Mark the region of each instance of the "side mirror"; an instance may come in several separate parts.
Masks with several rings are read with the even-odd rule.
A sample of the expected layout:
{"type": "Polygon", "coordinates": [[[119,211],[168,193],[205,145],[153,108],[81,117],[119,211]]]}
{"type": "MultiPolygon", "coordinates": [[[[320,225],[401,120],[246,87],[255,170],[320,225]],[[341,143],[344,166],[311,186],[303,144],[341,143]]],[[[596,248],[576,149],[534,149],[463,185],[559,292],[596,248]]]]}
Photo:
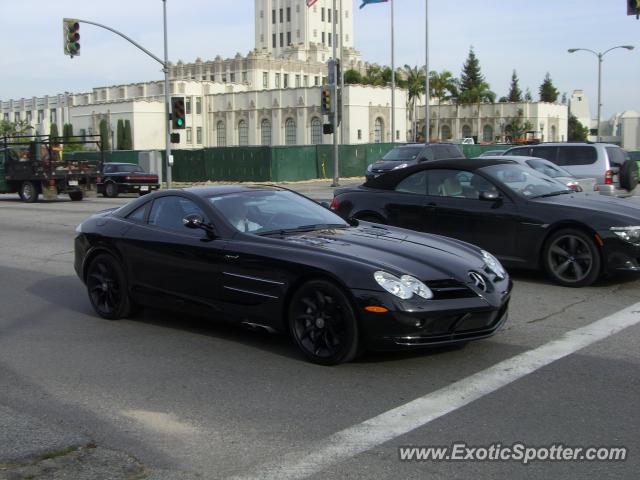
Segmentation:
{"type": "Polygon", "coordinates": [[[479,195],[479,199],[485,201],[496,201],[501,199],[500,193],[494,190],[488,190],[486,191],[481,191],[479,195]]]}
{"type": "Polygon", "coordinates": [[[204,230],[209,238],[214,238],[215,236],[213,226],[209,224],[205,223],[203,217],[198,214],[190,214],[183,218],[183,224],[186,228],[195,229],[200,229],[204,230]]]}

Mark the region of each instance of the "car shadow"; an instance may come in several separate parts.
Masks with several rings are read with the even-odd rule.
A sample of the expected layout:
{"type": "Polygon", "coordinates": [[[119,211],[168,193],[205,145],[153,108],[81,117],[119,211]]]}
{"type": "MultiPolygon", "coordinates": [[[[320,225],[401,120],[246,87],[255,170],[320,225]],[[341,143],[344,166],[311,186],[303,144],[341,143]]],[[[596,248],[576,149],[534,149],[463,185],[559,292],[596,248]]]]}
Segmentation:
{"type": "MultiPolygon", "coordinates": [[[[553,282],[545,272],[537,270],[515,269],[508,269],[509,274],[514,282],[523,281],[530,283],[559,287],[560,288],[573,288],[571,287],[563,287],[553,282]]],[[[629,272],[620,272],[613,274],[600,277],[590,288],[605,287],[610,287],[632,283],[640,279],[640,274],[629,272]]]]}

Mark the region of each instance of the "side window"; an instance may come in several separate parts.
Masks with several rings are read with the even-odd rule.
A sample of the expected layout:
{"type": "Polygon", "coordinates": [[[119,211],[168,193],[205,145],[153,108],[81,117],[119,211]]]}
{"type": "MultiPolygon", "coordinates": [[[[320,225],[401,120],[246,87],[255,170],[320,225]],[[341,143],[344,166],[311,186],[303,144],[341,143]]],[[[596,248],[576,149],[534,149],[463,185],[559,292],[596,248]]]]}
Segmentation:
{"type": "Polygon", "coordinates": [[[139,207],[125,217],[129,220],[134,221],[140,223],[145,223],[147,211],[150,203],[149,202],[139,207]]]}
{"type": "Polygon", "coordinates": [[[597,152],[595,148],[591,146],[568,146],[566,147],[559,148],[558,155],[556,163],[561,166],[573,166],[594,164],[597,160],[597,152]]]}
{"type": "Polygon", "coordinates": [[[531,156],[545,159],[550,161],[556,163],[557,159],[558,147],[546,146],[539,147],[535,147],[531,149],[531,156]]]}
{"type": "Polygon", "coordinates": [[[427,171],[420,171],[409,176],[404,179],[396,186],[395,190],[396,192],[405,193],[418,194],[423,195],[427,193],[426,182],[427,175],[427,171]]]}
{"type": "Polygon", "coordinates": [[[104,173],[113,173],[117,170],[115,170],[115,166],[113,165],[106,164],[104,167],[104,173]]]}
{"type": "Polygon", "coordinates": [[[166,196],[154,200],[150,211],[148,223],[151,225],[180,233],[199,237],[203,235],[202,230],[195,230],[186,228],[183,223],[183,218],[190,214],[196,213],[200,215],[204,218],[205,216],[201,209],[192,201],[182,197],[176,196],[166,196]]]}
{"type": "Polygon", "coordinates": [[[434,154],[433,147],[428,147],[424,149],[424,150],[420,155],[420,159],[430,161],[435,159],[436,158],[434,154]]]}
{"type": "Polygon", "coordinates": [[[531,147],[523,147],[521,148],[517,148],[509,150],[506,154],[507,155],[525,156],[529,156],[530,148],[531,147]]]}
{"type": "Polygon", "coordinates": [[[469,171],[451,170],[431,170],[428,179],[428,194],[433,196],[466,198],[471,199],[479,199],[479,192],[491,189],[491,184],[483,178],[469,171]]]}

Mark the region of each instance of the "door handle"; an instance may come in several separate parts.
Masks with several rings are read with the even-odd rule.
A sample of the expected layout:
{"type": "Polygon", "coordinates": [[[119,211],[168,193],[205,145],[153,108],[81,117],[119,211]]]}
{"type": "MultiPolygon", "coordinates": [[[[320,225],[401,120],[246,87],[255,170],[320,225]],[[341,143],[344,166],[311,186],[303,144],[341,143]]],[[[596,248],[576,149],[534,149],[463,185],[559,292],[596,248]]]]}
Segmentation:
{"type": "Polygon", "coordinates": [[[226,254],[225,257],[224,255],[225,260],[232,261],[237,260],[239,257],[239,255],[226,254]]]}

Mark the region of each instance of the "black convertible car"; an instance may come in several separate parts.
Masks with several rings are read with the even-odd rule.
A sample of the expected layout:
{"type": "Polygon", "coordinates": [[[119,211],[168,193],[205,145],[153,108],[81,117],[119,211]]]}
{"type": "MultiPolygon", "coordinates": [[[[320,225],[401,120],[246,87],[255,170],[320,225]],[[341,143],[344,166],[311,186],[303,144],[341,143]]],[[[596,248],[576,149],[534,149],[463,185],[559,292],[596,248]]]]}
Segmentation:
{"type": "Polygon", "coordinates": [[[331,208],[344,218],[354,218],[452,237],[475,244],[495,254],[506,266],[536,269],[544,268],[555,282],[567,286],[583,286],[591,284],[603,273],[622,271],[640,272],[640,204],[627,200],[603,197],[596,194],[577,194],[562,184],[538,172],[508,160],[478,158],[449,160],[430,162],[383,175],[356,188],[344,189],[336,192],[331,208]]]}
{"type": "Polygon", "coordinates": [[[462,342],[490,336],[505,322],[512,283],[499,262],[491,255],[477,247],[456,240],[363,222],[346,222],[326,208],[294,192],[274,187],[225,186],[166,191],[142,197],[120,208],[95,214],[78,226],[75,244],[75,269],[87,287],[91,303],[98,314],[110,320],[130,316],[138,306],[153,306],[223,318],[271,330],[289,332],[302,352],[312,361],[326,365],[349,361],[365,348],[390,349],[462,342]]]}

